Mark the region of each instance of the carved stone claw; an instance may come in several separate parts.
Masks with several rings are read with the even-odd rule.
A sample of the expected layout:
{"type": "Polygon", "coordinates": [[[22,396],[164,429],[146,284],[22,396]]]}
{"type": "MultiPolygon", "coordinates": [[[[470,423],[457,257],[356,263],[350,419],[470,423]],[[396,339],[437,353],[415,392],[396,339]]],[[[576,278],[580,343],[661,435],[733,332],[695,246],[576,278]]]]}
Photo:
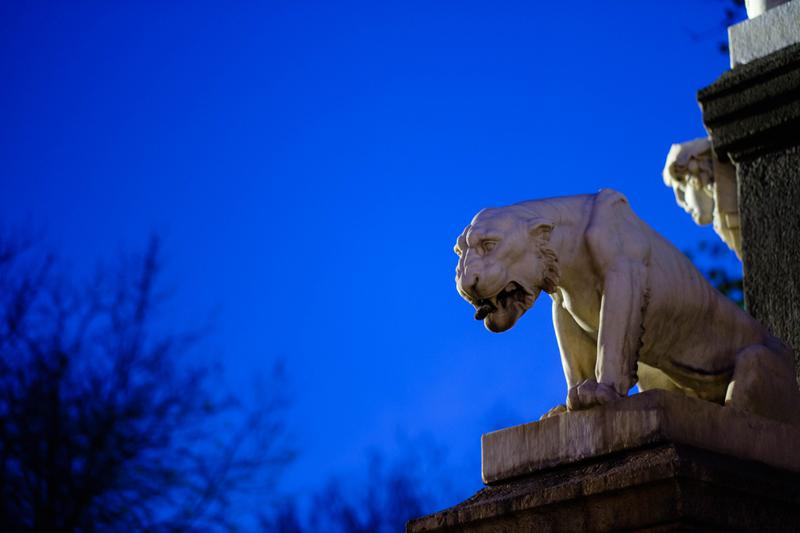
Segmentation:
{"type": "Polygon", "coordinates": [[[539,418],[542,420],[567,412],[567,406],[564,404],[559,404],[548,411],[539,418]]]}
{"type": "Polygon", "coordinates": [[[614,388],[606,384],[600,383],[593,379],[588,379],[569,389],[567,400],[567,406],[569,410],[577,410],[584,409],[618,400],[622,397],[614,388]]]}

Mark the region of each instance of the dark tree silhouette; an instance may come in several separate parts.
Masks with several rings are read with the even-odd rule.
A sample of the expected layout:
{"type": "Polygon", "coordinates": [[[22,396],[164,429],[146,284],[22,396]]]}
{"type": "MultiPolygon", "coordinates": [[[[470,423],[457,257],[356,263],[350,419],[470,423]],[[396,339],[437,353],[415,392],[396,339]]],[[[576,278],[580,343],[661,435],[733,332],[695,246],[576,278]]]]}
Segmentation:
{"type": "Polygon", "coordinates": [[[292,456],[282,442],[283,405],[276,382],[262,389],[263,399],[253,407],[222,391],[215,369],[201,353],[201,332],[175,332],[155,320],[164,296],[159,289],[159,243],[154,237],[142,256],[124,258],[116,268],[102,268],[88,283],[74,283],[65,277],[57,260],[26,240],[0,237],[0,531],[131,531],[221,530],[234,528],[241,516],[236,512],[246,492],[261,489],[261,497],[270,495],[269,484],[292,456]]]}
{"type": "Polygon", "coordinates": [[[744,308],[743,283],[741,264],[732,251],[728,249],[726,245],[718,241],[701,241],[691,250],[684,253],[693,261],[713,286],[740,306],[744,308]]]}
{"type": "Polygon", "coordinates": [[[424,482],[405,460],[393,465],[386,465],[380,455],[372,454],[369,464],[368,474],[360,494],[348,497],[343,482],[335,479],[330,481],[324,490],[315,496],[312,508],[315,513],[310,517],[311,531],[323,530],[340,533],[386,533],[403,531],[407,520],[423,515],[428,506],[424,482]]]}
{"type": "Polygon", "coordinates": [[[710,21],[707,25],[695,19],[688,18],[687,23],[692,25],[691,29],[686,26],[685,31],[691,40],[699,43],[711,40],[716,41],[716,46],[719,52],[724,55],[728,55],[729,49],[727,34],[727,28],[732,25],[747,19],[747,15],[744,0],[716,0],[717,3],[724,4],[725,8],[721,8],[722,14],[718,22],[712,25],[710,21]]]}
{"type": "Polygon", "coordinates": [[[745,8],[745,0],[727,0],[728,7],[724,10],[724,18],[721,24],[722,28],[725,32],[723,39],[719,41],[718,46],[721,53],[727,55],[729,52],[729,46],[727,38],[727,28],[732,25],[746,19],[747,15],[745,8]]]}
{"type": "Polygon", "coordinates": [[[296,501],[289,499],[270,516],[262,519],[262,529],[284,533],[400,533],[404,531],[406,522],[454,503],[459,498],[453,498],[454,493],[445,464],[443,449],[425,440],[410,441],[402,439],[398,453],[388,461],[382,453],[375,451],[369,454],[365,478],[358,478],[356,487],[341,478],[331,478],[320,491],[311,496],[305,517],[301,518],[296,501]]]}

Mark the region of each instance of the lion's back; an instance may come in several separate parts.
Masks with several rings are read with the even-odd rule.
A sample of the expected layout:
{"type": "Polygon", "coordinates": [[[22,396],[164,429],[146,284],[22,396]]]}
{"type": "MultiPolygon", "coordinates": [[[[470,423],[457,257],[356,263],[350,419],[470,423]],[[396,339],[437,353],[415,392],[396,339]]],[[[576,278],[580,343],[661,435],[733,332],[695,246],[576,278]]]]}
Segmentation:
{"type": "Polygon", "coordinates": [[[743,347],[762,342],[768,335],[762,326],[728,298],[715,289],[693,264],[687,256],[653,229],[635,213],[624,194],[605,188],[596,194],[591,226],[587,233],[595,261],[602,270],[613,268],[613,263],[620,260],[643,263],[646,276],[643,306],[643,334],[640,355],[645,362],[661,367],[670,361],[711,373],[729,367],[733,356],[743,347]]]}
{"type": "Polygon", "coordinates": [[[738,351],[747,346],[763,342],[767,333],[759,323],[727,297],[714,288],[686,255],[642,221],[642,227],[651,243],[648,270],[648,301],[645,316],[642,355],[643,359],[662,359],[667,356],[672,363],[709,372],[721,371],[732,366],[732,359],[738,351]]]}

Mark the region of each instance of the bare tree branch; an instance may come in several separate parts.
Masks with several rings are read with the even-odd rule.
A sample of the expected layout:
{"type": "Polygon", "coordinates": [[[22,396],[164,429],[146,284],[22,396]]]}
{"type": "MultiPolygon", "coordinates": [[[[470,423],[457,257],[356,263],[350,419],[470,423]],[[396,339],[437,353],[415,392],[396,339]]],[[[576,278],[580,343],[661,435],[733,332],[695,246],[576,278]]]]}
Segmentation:
{"type": "Polygon", "coordinates": [[[165,332],[165,324],[156,325],[152,319],[162,299],[158,291],[161,252],[158,240],[153,237],[143,255],[116,268],[102,270],[87,284],[70,284],[56,275],[57,263],[54,257],[35,253],[35,247],[24,241],[0,240],[0,499],[0,522],[7,530],[82,531],[107,530],[163,531],[230,530],[236,525],[230,506],[254,487],[264,488],[254,480],[274,477],[293,457],[282,440],[284,408],[281,383],[271,381],[264,392],[269,401],[251,406],[225,392],[201,357],[192,359],[202,347],[202,331],[165,332]],[[225,433],[218,431],[224,424],[237,423],[238,429],[225,433]],[[262,447],[265,430],[274,445],[262,447]]]}

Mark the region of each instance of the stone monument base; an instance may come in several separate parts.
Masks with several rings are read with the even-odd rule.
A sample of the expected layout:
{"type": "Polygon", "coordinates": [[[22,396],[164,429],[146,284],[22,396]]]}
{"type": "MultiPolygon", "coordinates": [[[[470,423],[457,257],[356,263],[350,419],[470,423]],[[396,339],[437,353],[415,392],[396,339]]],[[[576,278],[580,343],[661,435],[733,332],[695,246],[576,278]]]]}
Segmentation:
{"type": "Polygon", "coordinates": [[[484,489],[455,507],[409,522],[407,532],[610,531],[800,531],[800,429],[666,391],[650,391],[601,407],[572,413],[488,434],[482,440],[484,489]]]}

